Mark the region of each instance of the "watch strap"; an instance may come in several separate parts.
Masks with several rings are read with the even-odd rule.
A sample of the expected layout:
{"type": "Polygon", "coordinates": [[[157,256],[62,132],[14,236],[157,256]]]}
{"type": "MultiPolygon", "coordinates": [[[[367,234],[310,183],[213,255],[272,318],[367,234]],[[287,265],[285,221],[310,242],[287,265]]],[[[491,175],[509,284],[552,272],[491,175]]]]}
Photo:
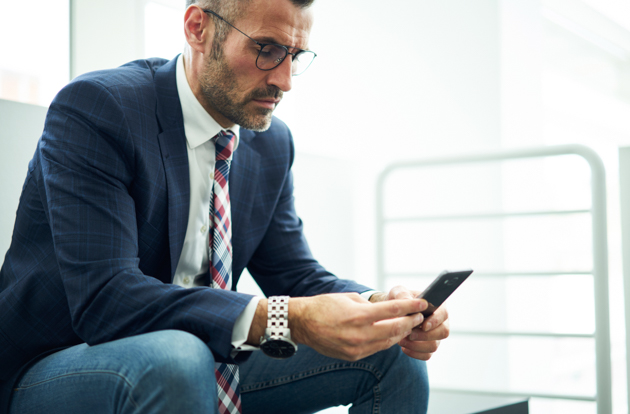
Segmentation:
{"type": "Polygon", "coordinates": [[[288,327],[288,314],[289,296],[273,296],[268,298],[268,312],[267,327],[271,337],[281,336],[280,337],[290,338],[290,331],[288,327]]]}

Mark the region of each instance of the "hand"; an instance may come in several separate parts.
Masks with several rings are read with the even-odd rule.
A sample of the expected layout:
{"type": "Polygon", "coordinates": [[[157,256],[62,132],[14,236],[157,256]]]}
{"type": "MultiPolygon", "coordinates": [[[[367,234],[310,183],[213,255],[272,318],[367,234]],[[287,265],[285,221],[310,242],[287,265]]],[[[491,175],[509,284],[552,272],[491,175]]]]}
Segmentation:
{"type": "MultiPolygon", "coordinates": [[[[448,318],[448,311],[444,306],[440,306],[435,312],[422,323],[417,325],[413,330],[410,335],[401,340],[399,343],[404,353],[410,357],[426,361],[430,359],[437,350],[440,344],[440,341],[447,338],[450,332],[448,318]]],[[[419,296],[418,295],[422,292],[410,290],[401,286],[396,286],[388,294],[378,293],[372,296],[370,300],[375,302],[396,299],[405,299],[419,296]]]]}
{"type": "Polygon", "coordinates": [[[423,317],[420,312],[428,307],[426,301],[413,298],[397,299],[371,304],[356,293],[339,293],[302,298],[291,298],[289,305],[289,327],[296,342],[308,345],[323,355],[351,361],[359,360],[392,346],[411,334],[414,327],[422,323],[423,317]]]}

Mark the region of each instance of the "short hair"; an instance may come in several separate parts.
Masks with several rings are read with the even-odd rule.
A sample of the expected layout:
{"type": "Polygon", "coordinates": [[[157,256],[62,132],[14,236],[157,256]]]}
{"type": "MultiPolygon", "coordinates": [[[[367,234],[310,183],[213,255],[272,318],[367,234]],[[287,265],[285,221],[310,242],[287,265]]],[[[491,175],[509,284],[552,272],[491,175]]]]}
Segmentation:
{"type": "MultiPolygon", "coordinates": [[[[186,8],[196,3],[203,8],[212,10],[227,21],[233,23],[241,17],[247,5],[251,0],[186,0],[186,8]]],[[[221,46],[225,40],[231,28],[228,24],[215,18],[215,29],[213,47],[213,52],[218,55],[221,51],[221,46]]],[[[310,7],[315,0],[290,0],[294,6],[304,9],[310,7]]]]}

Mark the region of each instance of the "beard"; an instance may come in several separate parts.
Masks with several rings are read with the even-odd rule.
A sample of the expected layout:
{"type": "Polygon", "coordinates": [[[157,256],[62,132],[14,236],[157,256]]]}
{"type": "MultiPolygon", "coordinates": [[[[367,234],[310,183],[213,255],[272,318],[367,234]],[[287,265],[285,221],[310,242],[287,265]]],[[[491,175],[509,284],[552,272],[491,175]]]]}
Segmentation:
{"type": "Polygon", "coordinates": [[[277,86],[271,86],[254,90],[244,97],[239,96],[239,87],[236,76],[225,60],[222,51],[211,54],[207,60],[205,69],[199,79],[202,93],[207,103],[223,116],[232,122],[244,128],[259,132],[266,131],[270,126],[272,118],[273,109],[258,107],[247,109],[246,105],[255,99],[282,98],[283,93],[277,86]]]}

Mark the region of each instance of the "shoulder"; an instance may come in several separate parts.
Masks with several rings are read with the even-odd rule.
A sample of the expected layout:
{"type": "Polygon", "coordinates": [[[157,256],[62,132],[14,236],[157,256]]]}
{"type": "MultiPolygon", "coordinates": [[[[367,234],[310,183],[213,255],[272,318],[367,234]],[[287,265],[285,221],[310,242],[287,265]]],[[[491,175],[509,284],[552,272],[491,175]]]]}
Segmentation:
{"type": "Polygon", "coordinates": [[[79,109],[87,107],[93,107],[96,102],[107,102],[112,99],[120,102],[126,100],[146,101],[155,98],[154,78],[157,71],[169,61],[154,58],[134,61],[114,69],[100,70],[80,75],[64,87],[54,99],[51,106],[57,104],[66,104],[79,109]]]}
{"type": "Polygon", "coordinates": [[[252,143],[256,143],[270,145],[272,144],[277,145],[293,145],[293,138],[290,130],[284,122],[274,116],[270,126],[267,130],[260,132],[256,132],[244,129],[241,129],[241,136],[252,143]]]}
{"type": "Polygon", "coordinates": [[[158,98],[155,85],[155,77],[157,72],[168,63],[167,59],[154,59],[133,61],[117,68],[90,72],[79,76],[66,85],[55,97],[50,106],[47,120],[51,121],[58,117],[64,118],[69,117],[80,120],[84,120],[102,130],[113,135],[120,133],[129,119],[138,119],[142,114],[154,116],[158,98]]]}
{"type": "Polygon", "coordinates": [[[80,75],[71,82],[69,86],[75,83],[93,83],[106,88],[125,87],[140,87],[146,84],[152,84],[157,71],[168,62],[166,59],[156,58],[147,59],[132,61],[117,68],[95,71],[80,75]]]}

